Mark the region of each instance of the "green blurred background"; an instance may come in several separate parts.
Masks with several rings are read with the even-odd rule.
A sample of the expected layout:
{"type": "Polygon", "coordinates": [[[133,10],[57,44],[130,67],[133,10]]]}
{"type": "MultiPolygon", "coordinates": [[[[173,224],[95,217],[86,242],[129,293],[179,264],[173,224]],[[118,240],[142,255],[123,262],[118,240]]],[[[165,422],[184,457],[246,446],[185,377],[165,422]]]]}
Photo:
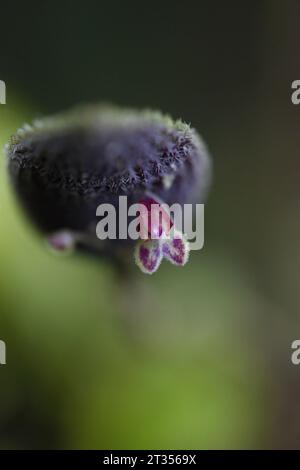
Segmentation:
{"type": "Polygon", "coordinates": [[[129,284],[116,276],[111,265],[75,257],[56,257],[47,251],[40,236],[35,233],[13,197],[7,181],[3,151],[0,178],[0,336],[7,344],[7,365],[0,367],[0,448],[23,448],[176,449],[207,448],[300,448],[300,368],[291,364],[291,342],[300,337],[300,304],[299,271],[300,259],[299,180],[300,108],[291,104],[291,81],[300,79],[299,42],[300,3],[296,0],[160,2],[88,1],[82,2],[26,2],[1,4],[0,54],[0,78],[7,83],[7,105],[0,105],[0,145],[4,144],[17,127],[30,120],[80,102],[109,101],[125,106],[157,108],[192,123],[206,139],[214,159],[214,180],[206,208],[205,250],[193,252],[186,268],[177,269],[165,263],[152,278],[136,272],[136,279],[129,284]]]}

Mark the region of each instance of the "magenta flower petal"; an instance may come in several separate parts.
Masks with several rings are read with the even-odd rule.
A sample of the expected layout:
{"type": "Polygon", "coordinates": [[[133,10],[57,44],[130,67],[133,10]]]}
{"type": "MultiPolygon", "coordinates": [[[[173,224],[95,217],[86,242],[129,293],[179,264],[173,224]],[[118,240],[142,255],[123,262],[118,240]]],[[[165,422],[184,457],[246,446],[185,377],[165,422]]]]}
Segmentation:
{"type": "Polygon", "coordinates": [[[155,272],[158,268],[161,262],[163,257],[162,253],[160,240],[147,240],[145,241],[140,241],[137,245],[135,251],[135,259],[136,263],[139,267],[144,273],[151,274],[155,272]]]}
{"type": "Polygon", "coordinates": [[[185,265],[188,260],[189,254],[189,244],[187,240],[180,234],[176,231],[174,238],[168,240],[164,240],[162,247],[163,256],[167,259],[173,264],[181,266],[185,265]]]}
{"type": "Polygon", "coordinates": [[[144,199],[139,202],[141,209],[140,221],[141,225],[141,238],[144,239],[146,238],[157,239],[161,237],[163,233],[168,234],[173,226],[173,222],[169,214],[164,209],[159,201],[153,198],[149,197],[144,199]],[[149,234],[145,237],[145,233],[149,234]]]}

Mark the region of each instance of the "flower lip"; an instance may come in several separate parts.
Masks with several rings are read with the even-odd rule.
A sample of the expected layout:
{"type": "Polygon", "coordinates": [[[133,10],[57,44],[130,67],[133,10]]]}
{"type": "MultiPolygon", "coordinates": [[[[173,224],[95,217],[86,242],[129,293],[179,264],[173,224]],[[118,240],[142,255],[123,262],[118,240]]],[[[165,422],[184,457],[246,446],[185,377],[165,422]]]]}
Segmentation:
{"type": "Polygon", "coordinates": [[[142,234],[142,238],[160,238],[163,234],[168,235],[173,226],[173,221],[170,215],[165,211],[160,202],[152,197],[148,197],[139,201],[140,209],[140,222],[142,234]]]}

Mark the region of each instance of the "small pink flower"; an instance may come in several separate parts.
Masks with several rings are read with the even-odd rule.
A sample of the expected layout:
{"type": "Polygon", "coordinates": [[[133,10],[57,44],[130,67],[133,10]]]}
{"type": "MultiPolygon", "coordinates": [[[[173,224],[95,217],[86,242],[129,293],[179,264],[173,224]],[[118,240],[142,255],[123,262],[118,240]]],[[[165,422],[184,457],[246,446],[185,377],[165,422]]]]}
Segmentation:
{"type": "Polygon", "coordinates": [[[150,198],[140,201],[141,206],[140,215],[140,229],[141,239],[138,243],[135,252],[135,257],[136,263],[144,273],[151,274],[157,270],[163,258],[165,258],[175,265],[182,266],[188,261],[189,251],[189,244],[182,233],[175,229],[173,221],[170,216],[158,201],[152,198],[150,198]]]}

